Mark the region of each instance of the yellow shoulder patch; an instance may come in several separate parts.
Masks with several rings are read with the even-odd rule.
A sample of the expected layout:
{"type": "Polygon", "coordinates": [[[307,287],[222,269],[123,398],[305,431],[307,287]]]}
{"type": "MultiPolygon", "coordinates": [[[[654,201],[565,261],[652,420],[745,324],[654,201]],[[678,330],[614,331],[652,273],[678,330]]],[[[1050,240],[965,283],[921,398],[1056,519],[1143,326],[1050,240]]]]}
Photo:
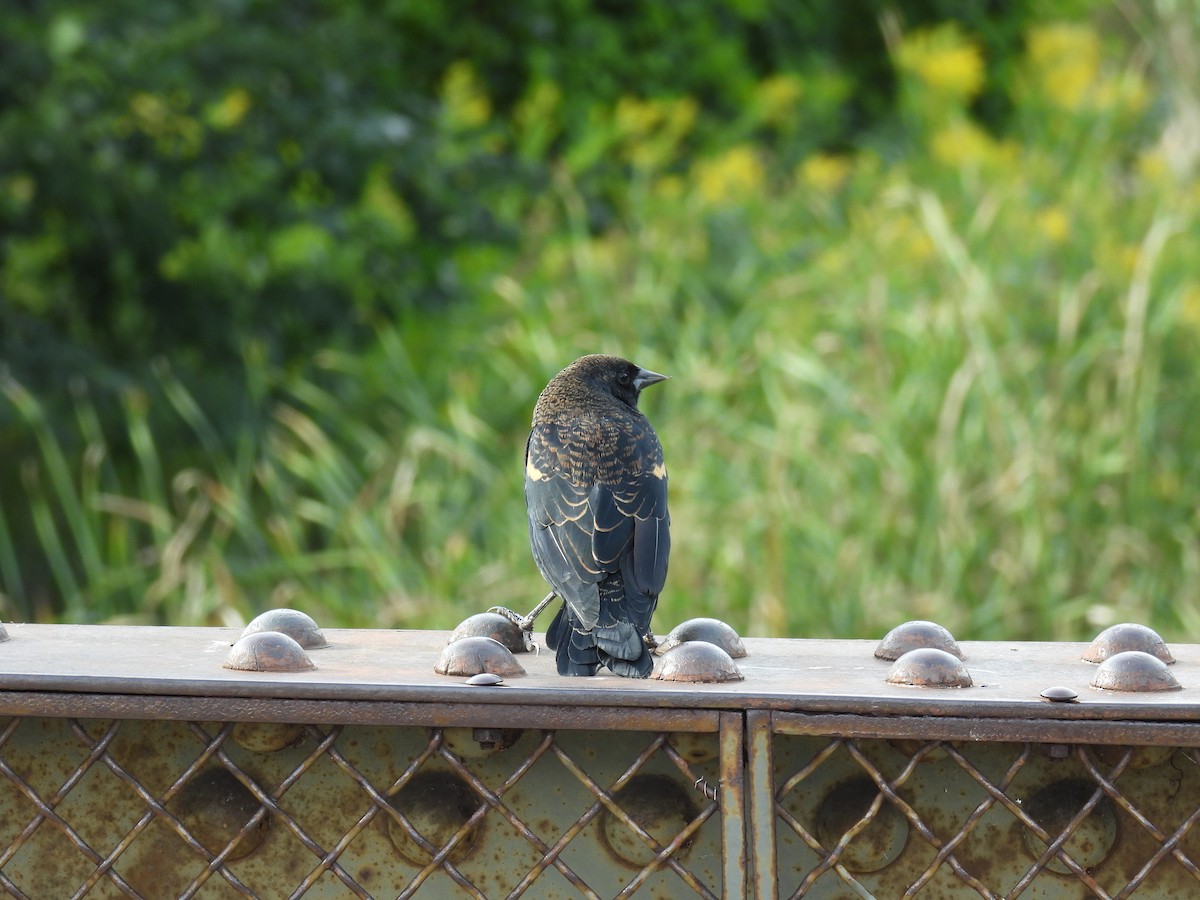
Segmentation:
{"type": "Polygon", "coordinates": [[[651,470],[651,474],[655,477],[661,479],[665,479],[667,476],[667,471],[664,463],[659,463],[651,470]]]}
{"type": "Polygon", "coordinates": [[[533,481],[539,481],[544,479],[548,476],[536,467],[531,461],[527,460],[526,470],[526,474],[529,479],[533,481]]]}

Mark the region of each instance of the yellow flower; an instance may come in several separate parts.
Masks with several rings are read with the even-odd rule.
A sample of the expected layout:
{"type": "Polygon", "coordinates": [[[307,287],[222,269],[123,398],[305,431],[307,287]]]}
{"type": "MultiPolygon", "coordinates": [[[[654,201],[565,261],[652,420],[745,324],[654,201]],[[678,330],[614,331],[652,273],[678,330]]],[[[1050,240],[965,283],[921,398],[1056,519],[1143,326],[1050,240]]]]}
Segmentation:
{"type": "Polygon", "coordinates": [[[449,67],[444,77],[442,87],[442,101],[445,117],[453,128],[465,130],[478,127],[484,124],[490,119],[492,112],[491,102],[479,80],[472,64],[466,61],[459,61],[449,67]]]}
{"type": "Polygon", "coordinates": [[[931,139],[931,152],[938,161],[952,166],[981,165],[986,166],[1007,161],[1015,157],[1015,146],[998,143],[982,129],[967,120],[963,119],[954,122],[936,132],[931,139]]]}
{"type": "Polygon", "coordinates": [[[1064,242],[1070,234],[1070,221],[1064,209],[1059,204],[1041,210],[1035,218],[1035,225],[1039,233],[1051,243],[1056,245],[1064,242]]]}
{"type": "Polygon", "coordinates": [[[1067,110],[1076,110],[1082,107],[1099,73],[1101,50],[1099,38],[1095,31],[1084,25],[1069,23],[1060,23],[1033,29],[1027,37],[1027,57],[1035,79],[1046,98],[1051,104],[1067,110]]]}
{"type": "Polygon", "coordinates": [[[805,184],[823,193],[832,193],[838,190],[849,176],[853,168],[853,163],[849,158],[839,155],[818,153],[805,159],[797,169],[798,178],[805,184]]]}
{"type": "Polygon", "coordinates": [[[919,81],[936,94],[949,97],[968,99],[978,94],[984,83],[984,68],[982,55],[977,45],[965,38],[954,23],[927,30],[918,31],[905,37],[899,51],[898,61],[901,68],[916,75],[919,81]]]}
{"type": "Polygon", "coordinates": [[[244,119],[252,105],[252,97],[244,87],[237,87],[228,91],[222,99],[210,105],[206,110],[205,117],[208,124],[213,128],[225,130],[234,128],[244,119]]]}
{"type": "Polygon", "coordinates": [[[798,104],[803,93],[803,83],[799,77],[789,74],[777,74],[767,78],[756,87],[756,99],[761,112],[763,121],[776,126],[791,123],[796,117],[798,104]]]}
{"type": "Polygon", "coordinates": [[[667,100],[643,100],[628,96],[620,98],[614,110],[613,122],[622,139],[624,156],[634,165],[644,169],[658,168],[673,160],[679,144],[692,128],[698,111],[697,102],[689,97],[667,100]]]}
{"type": "Polygon", "coordinates": [[[743,144],[731,148],[715,158],[698,160],[693,166],[692,179],[701,198],[710,203],[739,200],[759,189],[765,180],[764,168],[751,147],[743,144]]]}
{"type": "Polygon", "coordinates": [[[653,130],[664,117],[664,109],[663,104],[650,100],[644,100],[629,96],[623,96],[618,100],[614,113],[614,123],[618,130],[624,134],[634,136],[645,134],[653,130]]]}

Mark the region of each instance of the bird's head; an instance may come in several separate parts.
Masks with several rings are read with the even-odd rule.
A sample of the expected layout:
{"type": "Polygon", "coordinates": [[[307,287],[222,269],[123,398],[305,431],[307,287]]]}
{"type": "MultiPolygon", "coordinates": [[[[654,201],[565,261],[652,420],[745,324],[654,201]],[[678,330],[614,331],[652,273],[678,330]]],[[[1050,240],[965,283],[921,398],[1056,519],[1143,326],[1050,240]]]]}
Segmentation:
{"type": "Polygon", "coordinates": [[[562,374],[569,374],[589,382],[596,387],[610,393],[618,399],[635,408],[641,391],[648,386],[667,379],[670,377],[643,368],[620,357],[601,355],[589,355],[576,360],[562,374]]]}

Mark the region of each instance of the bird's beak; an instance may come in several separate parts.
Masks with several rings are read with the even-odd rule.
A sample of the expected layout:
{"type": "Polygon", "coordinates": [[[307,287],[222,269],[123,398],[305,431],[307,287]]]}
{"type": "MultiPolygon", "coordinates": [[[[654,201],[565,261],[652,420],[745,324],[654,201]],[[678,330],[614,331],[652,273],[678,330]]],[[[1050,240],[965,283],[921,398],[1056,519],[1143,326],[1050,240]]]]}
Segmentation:
{"type": "Polygon", "coordinates": [[[650,385],[669,379],[670,376],[657,373],[640,367],[633,381],[635,389],[639,391],[650,385]]]}

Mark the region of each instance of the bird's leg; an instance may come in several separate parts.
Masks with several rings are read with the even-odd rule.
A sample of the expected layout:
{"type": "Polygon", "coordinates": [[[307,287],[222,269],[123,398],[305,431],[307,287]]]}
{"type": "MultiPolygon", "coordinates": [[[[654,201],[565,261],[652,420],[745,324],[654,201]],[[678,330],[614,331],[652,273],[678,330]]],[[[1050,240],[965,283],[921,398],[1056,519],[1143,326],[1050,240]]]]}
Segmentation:
{"type": "Polygon", "coordinates": [[[488,612],[495,613],[503,616],[513,623],[521,630],[527,652],[537,652],[539,648],[532,638],[534,621],[557,596],[554,592],[550,592],[543,600],[538,603],[528,615],[522,616],[512,610],[502,607],[495,607],[489,608],[488,612]]]}
{"type": "Polygon", "coordinates": [[[642,639],[647,649],[652,650],[656,649],[659,645],[659,643],[649,627],[646,632],[642,637],[642,639]]]}

